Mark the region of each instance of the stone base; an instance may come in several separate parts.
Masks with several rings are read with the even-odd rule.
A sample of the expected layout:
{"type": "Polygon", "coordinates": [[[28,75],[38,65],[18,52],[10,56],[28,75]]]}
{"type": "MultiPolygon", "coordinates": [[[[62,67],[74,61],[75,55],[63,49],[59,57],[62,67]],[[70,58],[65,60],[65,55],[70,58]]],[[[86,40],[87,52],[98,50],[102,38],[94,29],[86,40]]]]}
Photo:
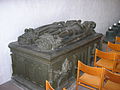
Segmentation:
{"type": "MultiPolygon", "coordinates": [[[[15,83],[24,90],[45,90],[45,88],[43,87],[38,86],[30,81],[26,80],[23,78],[17,76],[13,76],[12,79],[14,82],[15,83]]],[[[63,85],[62,86],[64,87],[60,87],[55,90],[62,90],[62,88],[68,88],[76,81],[72,78],[70,79],[63,85]]]]}
{"type": "Polygon", "coordinates": [[[13,79],[15,83],[18,83],[16,84],[24,89],[22,90],[43,90],[45,89],[34,84],[29,81],[17,76],[13,76],[12,79],[13,79]]]}

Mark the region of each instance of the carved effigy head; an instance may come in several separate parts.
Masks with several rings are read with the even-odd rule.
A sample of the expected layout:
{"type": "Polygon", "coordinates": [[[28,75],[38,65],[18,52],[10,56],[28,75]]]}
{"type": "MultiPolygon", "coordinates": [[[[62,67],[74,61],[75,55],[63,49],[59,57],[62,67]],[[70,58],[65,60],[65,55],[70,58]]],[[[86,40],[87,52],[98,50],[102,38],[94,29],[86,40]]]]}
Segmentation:
{"type": "Polygon", "coordinates": [[[82,23],[81,24],[81,20],[70,20],[65,22],[63,21],[59,22],[55,22],[51,24],[40,27],[35,29],[29,28],[30,29],[25,29],[25,33],[22,35],[18,37],[18,41],[19,45],[24,46],[29,46],[34,49],[40,51],[49,51],[58,49],[68,45],[72,43],[74,43],[78,41],[76,40],[80,40],[87,36],[91,35],[95,33],[94,29],[96,26],[95,22],[91,21],[86,21],[82,23]]]}
{"type": "Polygon", "coordinates": [[[22,35],[18,37],[18,41],[20,45],[31,45],[35,43],[35,41],[38,37],[38,35],[36,35],[35,30],[31,28],[27,29],[25,29],[25,33],[22,35]]]}
{"type": "Polygon", "coordinates": [[[96,23],[92,21],[85,21],[85,23],[84,21],[82,25],[85,29],[86,30],[94,30],[95,26],[96,28],[96,23]]]}

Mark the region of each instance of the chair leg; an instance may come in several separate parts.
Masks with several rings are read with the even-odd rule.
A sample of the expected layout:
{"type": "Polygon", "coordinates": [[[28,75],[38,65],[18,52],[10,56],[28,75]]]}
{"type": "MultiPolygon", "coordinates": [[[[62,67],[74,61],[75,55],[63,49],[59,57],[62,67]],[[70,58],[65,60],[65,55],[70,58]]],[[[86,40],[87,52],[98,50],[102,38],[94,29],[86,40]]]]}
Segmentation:
{"type": "Polygon", "coordinates": [[[78,90],[78,85],[76,81],[76,90],[78,90]]]}

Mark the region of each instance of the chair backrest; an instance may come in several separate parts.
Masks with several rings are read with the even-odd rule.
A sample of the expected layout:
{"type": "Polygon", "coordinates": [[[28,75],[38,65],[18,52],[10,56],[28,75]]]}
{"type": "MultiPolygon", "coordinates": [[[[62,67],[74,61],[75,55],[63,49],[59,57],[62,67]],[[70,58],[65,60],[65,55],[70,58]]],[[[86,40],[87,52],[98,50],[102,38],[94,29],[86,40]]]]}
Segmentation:
{"type": "Polygon", "coordinates": [[[103,83],[104,78],[103,77],[104,69],[102,68],[94,67],[88,66],[79,61],[78,60],[78,64],[77,77],[77,81],[79,79],[80,75],[80,71],[84,71],[83,72],[91,75],[96,76],[100,78],[100,84],[98,88],[101,90],[103,83]]]}
{"type": "MultiPolygon", "coordinates": [[[[115,69],[118,61],[120,60],[120,55],[116,53],[112,53],[100,51],[101,50],[96,49],[95,54],[94,62],[94,66],[96,66],[97,58],[98,57],[102,59],[111,60],[115,61],[113,63],[113,67],[112,71],[114,72],[115,69]]],[[[106,61],[106,63],[107,63],[107,62],[106,61]]]]}
{"type": "Polygon", "coordinates": [[[78,61],[78,70],[88,74],[101,77],[103,70],[102,68],[94,67],[89,66],[82,63],[83,62],[78,61]]]}
{"type": "Polygon", "coordinates": [[[116,51],[120,51],[120,44],[114,44],[110,42],[108,42],[108,48],[109,48],[116,51]]]}
{"type": "Polygon", "coordinates": [[[49,82],[46,80],[46,90],[56,90],[54,89],[53,89],[49,82]]]}
{"type": "Polygon", "coordinates": [[[106,70],[105,69],[104,75],[105,79],[107,79],[113,82],[118,83],[120,84],[120,74],[114,73],[110,71],[106,70]]]}
{"type": "Polygon", "coordinates": [[[117,42],[120,43],[120,37],[118,37],[116,36],[115,40],[116,44],[117,42]]]}
{"type": "Polygon", "coordinates": [[[97,49],[96,48],[95,55],[95,60],[97,56],[98,57],[103,59],[112,60],[118,59],[117,58],[115,53],[104,52],[97,49]]]}

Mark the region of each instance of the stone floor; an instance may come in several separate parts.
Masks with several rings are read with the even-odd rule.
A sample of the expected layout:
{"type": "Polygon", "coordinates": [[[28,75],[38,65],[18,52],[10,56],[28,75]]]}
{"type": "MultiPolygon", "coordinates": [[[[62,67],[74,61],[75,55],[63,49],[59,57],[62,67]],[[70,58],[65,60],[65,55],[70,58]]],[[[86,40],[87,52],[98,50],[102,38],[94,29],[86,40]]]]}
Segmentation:
{"type": "MultiPolygon", "coordinates": [[[[19,85],[12,80],[2,85],[0,85],[0,90],[31,90],[29,89],[19,85]]],[[[66,89],[68,90],[75,90],[76,87],[75,82],[68,88],[66,89]]],[[[90,90],[81,86],[79,86],[79,90],[90,90]]],[[[41,90],[42,90],[42,89],[41,88],[41,90]]]]}

